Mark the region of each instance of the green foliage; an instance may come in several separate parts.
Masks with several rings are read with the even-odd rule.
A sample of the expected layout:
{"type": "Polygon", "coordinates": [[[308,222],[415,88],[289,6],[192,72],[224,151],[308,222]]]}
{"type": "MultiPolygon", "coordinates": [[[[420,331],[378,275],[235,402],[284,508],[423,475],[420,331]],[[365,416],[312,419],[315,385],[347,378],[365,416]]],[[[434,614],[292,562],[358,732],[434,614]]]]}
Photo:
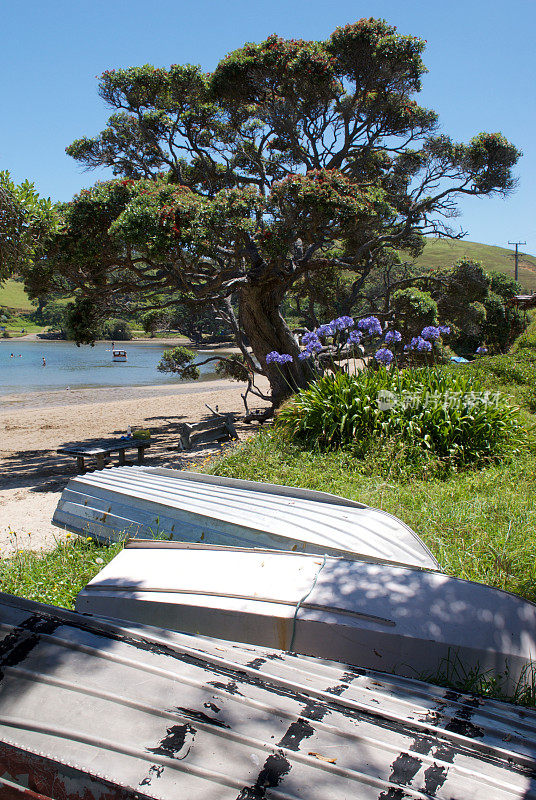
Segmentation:
{"type": "Polygon", "coordinates": [[[438,307],[429,292],[423,291],[415,287],[401,289],[394,292],[392,296],[391,306],[394,316],[395,327],[399,328],[403,334],[406,340],[419,334],[425,326],[436,325],[438,321],[438,307]]]}
{"type": "Polygon", "coordinates": [[[193,380],[198,379],[200,375],[199,368],[192,363],[195,358],[195,352],[184,347],[176,347],[176,348],[164,351],[161,359],[156,368],[161,372],[178,374],[182,378],[193,380]]]}
{"type": "Polygon", "coordinates": [[[102,332],[103,338],[115,341],[115,340],[122,341],[128,341],[132,339],[132,330],[128,321],[123,319],[116,319],[112,318],[105,321],[102,328],[102,332]]]}
{"type": "Polygon", "coordinates": [[[244,356],[241,354],[233,354],[221,360],[217,363],[216,370],[216,374],[220,377],[238,381],[241,382],[247,382],[250,374],[250,370],[247,365],[244,356]]]}
{"type": "Polygon", "coordinates": [[[97,305],[89,298],[77,297],[74,301],[67,304],[65,308],[65,329],[68,339],[74,340],[77,345],[84,344],[93,344],[102,334],[102,317],[99,313],[97,305]]]}
{"type": "Polygon", "coordinates": [[[143,329],[144,331],[154,337],[156,331],[165,327],[169,322],[169,314],[167,314],[162,310],[153,310],[145,313],[141,317],[143,329]]]}
{"type": "Polygon", "coordinates": [[[481,393],[480,384],[461,373],[445,372],[438,369],[408,369],[399,371],[381,368],[377,371],[365,370],[353,376],[343,372],[318,379],[307,389],[297,393],[282,409],[277,418],[277,425],[292,437],[310,447],[331,448],[348,448],[364,457],[375,444],[392,441],[407,448],[406,458],[411,459],[413,451],[420,449],[444,461],[445,470],[472,464],[480,464],[502,455],[518,442],[520,427],[516,411],[501,398],[495,400],[481,393]]]}
{"type": "Polygon", "coordinates": [[[498,384],[508,385],[510,391],[514,394],[516,402],[527,406],[532,412],[536,412],[536,317],[523,334],[519,336],[507,354],[482,358],[467,366],[466,370],[475,375],[479,381],[488,388],[495,390],[498,384]]]}
{"type": "Polygon", "coordinates": [[[38,315],[35,311],[33,317],[36,322],[38,321],[42,324],[57,330],[63,330],[66,326],[66,304],[61,301],[52,301],[43,306],[38,315]]]}
{"type": "Polygon", "coordinates": [[[58,219],[55,207],[50,199],[40,198],[33,184],[27,180],[19,185],[13,183],[9,171],[0,171],[0,282],[4,280],[17,271],[23,271],[31,266],[39,250],[44,244],[47,238],[57,229],[58,219]]]}

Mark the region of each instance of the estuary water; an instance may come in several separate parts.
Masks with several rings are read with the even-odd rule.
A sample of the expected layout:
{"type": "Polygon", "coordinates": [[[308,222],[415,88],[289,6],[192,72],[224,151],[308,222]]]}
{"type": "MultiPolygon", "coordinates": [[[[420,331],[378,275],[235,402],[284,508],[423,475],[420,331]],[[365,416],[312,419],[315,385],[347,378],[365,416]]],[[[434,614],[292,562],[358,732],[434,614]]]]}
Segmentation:
{"type": "MultiPolygon", "coordinates": [[[[137,344],[133,342],[116,343],[116,348],[126,349],[128,362],[112,362],[111,342],[98,342],[92,347],[87,345],[78,347],[71,342],[39,340],[35,341],[10,339],[0,341],[0,395],[79,388],[157,385],[169,385],[186,382],[174,375],[157,372],[156,367],[164,350],[169,349],[174,345],[158,343],[137,344]],[[43,357],[47,363],[43,367],[43,357]]],[[[215,362],[200,367],[201,379],[215,379],[215,362]]],[[[212,354],[223,354],[224,351],[201,350],[196,353],[195,364],[212,354]]]]}

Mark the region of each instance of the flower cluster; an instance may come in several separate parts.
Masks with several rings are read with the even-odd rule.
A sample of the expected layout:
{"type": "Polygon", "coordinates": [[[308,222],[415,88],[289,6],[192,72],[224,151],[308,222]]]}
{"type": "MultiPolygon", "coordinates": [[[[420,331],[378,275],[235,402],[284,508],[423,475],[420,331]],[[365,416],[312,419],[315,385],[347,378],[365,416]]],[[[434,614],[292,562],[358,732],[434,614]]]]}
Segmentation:
{"type": "Polygon", "coordinates": [[[404,346],[405,351],[411,350],[415,350],[419,352],[430,352],[432,349],[432,342],[428,341],[421,336],[416,336],[418,337],[413,337],[409,345],[404,346]]]}
{"type": "Polygon", "coordinates": [[[382,334],[382,327],[379,318],[372,316],[361,319],[358,323],[358,328],[366,333],[370,336],[382,334]]]}
{"type": "Polygon", "coordinates": [[[305,350],[298,355],[298,359],[303,360],[309,357],[314,353],[319,353],[323,348],[322,344],[315,330],[311,332],[308,332],[302,336],[302,344],[305,345],[305,350]]]}
{"type": "Polygon", "coordinates": [[[356,330],[353,330],[349,332],[348,339],[348,343],[355,345],[360,344],[362,337],[362,333],[356,330]]]}
{"type": "Polygon", "coordinates": [[[439,327],[431,326],[426,326],[421,333],[421,337],[426,340],[430,341],[434,341],[440,338],[441,335],[441,331],[439,327]]]}
{"type": "Polygon", "coordinates": [[[317,328],[315,332],[318,338],[320,336],[324,337],[328,336],[332,336],[336,333],[336,329],[332,323],[327,323],[321,325],[317,328]]]}
{"type": "Polygon", "coordinates": [[[281,354],[276,351],[272,351],[266,355],[266,364],[275,363],[282,365],[293,361],[293,357],[289,354],[281,354]]]}
{"type": "Polygon", "coordinates": [[[333,320],[329,324],[339,331],[342,331],[354,326],[355,323],[352,317],[345,315],[340,317],[333,320]]]}
{"type": "Polygon", "coordinates": [[[402,334],[398,330],[387,331],[386,335],[384,340],[386,344],[393,343],[397,343],[401,342],[402,338],[402,334]]]}
{"type": "Polygon", "coordinates": [[[376,361],[386,364],[390,364],[394,357],[393,353],[390,349],[386,348],[381,348],[375,352],[375,357],[376,361]]]}
{"type": "Polygon", "coordinates": [[[484,344],[483,346],[479,346],[476,351],[476,354],[480,355],[484,355],[487,354],[488,350],[488,349],[484,344]]]}
{"type": "Polygon", "coordinates": [[[451,330],[450,326],[440,325],[439,328],[441,335],[449,335],[451,331],[451,330]]]}

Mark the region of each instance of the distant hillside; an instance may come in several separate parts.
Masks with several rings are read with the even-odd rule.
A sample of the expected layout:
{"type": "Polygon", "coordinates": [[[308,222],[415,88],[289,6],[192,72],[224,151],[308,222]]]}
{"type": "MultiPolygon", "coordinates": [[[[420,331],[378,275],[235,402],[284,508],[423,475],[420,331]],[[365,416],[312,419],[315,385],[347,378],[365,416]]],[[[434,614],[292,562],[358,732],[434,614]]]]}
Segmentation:
{"type": "MultiPolygon", "coordinates": [[[[433,238],[428,240],[422,255],[416,260],[417,266],[433,268],[451,266],[458,260],[465,257],[480,261],[487,270],[505,273],[514,277],[514,258],[512,250],[499,247],[462,240],[446,240],[433,238]]],[[[519,281],[526,290],[536,291],[536,256],[519,253],[519,281]]]]}
{"type": "Polygon", "coordinates": [[[32,304],[24,290],[24,286],[22,282],[9,279],[0,285],[0,305],[18,311],[30,311],[35,309],[35,305],[32,304]]]}

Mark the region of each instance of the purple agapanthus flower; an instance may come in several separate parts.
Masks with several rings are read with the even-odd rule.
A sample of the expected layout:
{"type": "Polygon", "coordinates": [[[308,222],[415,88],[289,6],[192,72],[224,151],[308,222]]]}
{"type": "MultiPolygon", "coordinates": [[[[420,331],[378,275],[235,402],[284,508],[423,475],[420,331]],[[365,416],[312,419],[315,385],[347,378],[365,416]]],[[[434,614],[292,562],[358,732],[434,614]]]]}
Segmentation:
{"type": "Polygon", "coordinates": [[[347,341],[352,344],[358,344],[360,343],[362,338],[362,334],[358,331],[357,330],[353,330],[349,332],[348,339],[347,341]]]}
{"type": "Polygon", "coordinates": [[[303,345],[307,345],[312,342],[317,341],[318,341],[318,337],[316,332],[314,331],[308,331],[302,336],[301,340],[303,345]]]}
{"type": "Polygon", "coordinates": [[[402,334],[396,330],[392,330],[387,332],[385,335],[385,340],[384,340],[386,344],[400,342],[402,339],[402,334]]]}
{"type": "Polygon", "coordinates": [[[329,324],[331,326],[336,330],[341,331],[345,330],[351,327],[355,324],[354,319],[350,316],[344,315],[331,321],[329,324]]]}
{"type": "Polygon", "coordinates": [[[420,336],[416,337],[413,337],[410,344],[410,349],[419,351],[420,352],[427,352],[431,351],[432,347],[432,343],[426,340],[420,336]]]}
{"type": "Polygon", "coordinates": [[[276,351],[273,351],[266,355],[266,363],[276,363],[281,365],[287,363],[293,362],[293,357],[289,354],[281,354],[276,351]]]}
{"type": "Polygon", "coordinates": [[[446,335],[450,334],[451,330],[450,326],[446,325],[440,325],[439,328],[439,330],[442,335],[446,335]]]}
{"type": "Polygon", "coordinates": [[[476,351],[476,353],[480,355],[484,355],[488,352],[488,348],[485,346],[479,346],[476,351]]]}
{"type": "Polygon", "coordinates": [[[311,352],[308,350],[304,350],[298,354],[298,359],[300,360],[304,360],[311,357],[311,352]]]}
{"type": "Polygon", "coordinates": [[[332,323],[328,323],[330,324],[325,324],[321,325],[316,329],[316,333],[318,337],[323,336],[333,336],[336,332],[336,328],[333,327],[332,323]]]}
{"type": "Polygon", "coordinates": [[[393,360],[394,356],[393,352],[387,348],[380,348],[375,354],[375,358],[378,362],[386,364],[390,364],[393,360]]]}
{"type": "Polygon", "coordinates": [[[421,337],[426,340],[433,341],[439,339],[441,335],[441,332],[439,328],[434,326],[426,326],[421,333],[421,337]]]}
{"type": "Polygon", "coordinates": [[[357,324],[358,328],[366,333],[371,336],[376,335],[382,335],[382,327],[379,319],[373,316],[372,316],[361,319],[357,324]]]}
{"type": "Polygon", "coordinates": [[[306,349],[308,353],[312,354],[313,353],[318,353],[322,351],[323,347],[322,343],[318,340],[311,342],[308,344],[306,349]]]}

